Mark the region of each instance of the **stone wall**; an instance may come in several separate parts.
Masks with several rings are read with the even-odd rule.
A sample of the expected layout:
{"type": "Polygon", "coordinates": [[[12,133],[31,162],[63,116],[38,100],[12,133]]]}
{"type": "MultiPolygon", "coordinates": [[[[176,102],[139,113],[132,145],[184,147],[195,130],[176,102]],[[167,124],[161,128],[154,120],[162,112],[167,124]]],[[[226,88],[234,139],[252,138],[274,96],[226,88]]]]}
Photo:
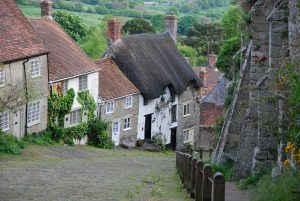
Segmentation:
{"type": "Polygon", "coordinates": [[[217,140],[216,135],[214,131],[214,127],[212,126],[200,126],[199,129],[199,135],[197,136],[195,136],[195,141],[194,146],[195,150],[199,150],[201,149],[206,151],[214,149],[214,148],[216,145],[217,140]]]}
{"type": "MultiPolygon", "coordinates": [[[[100,106],[101,114],[100,112],[101,118],[109,122],[116,122],[116,121],[120,122],[120,144],[124,144],[131,147],[135,146],[135,145],[137,138],[138,113],[139,111],[139,94],[135,94],[134,96],[133,94],[133,103],[132,107],[125,109],[124,102],[125,104],[125,97],[112,100],[114,101],[114,112],[109,114],[106,114],[106,102],[110,102],[108,101],[104,102],[104,104],[100,106]],[[124,130],[124,119],[130,117],[131,119],[131,129],[129,130],[124,130]]],[[[112,133],[111,123],[109,128],[110,136],[112,133]]]]}
{"type": "MultiPolygon", "coordinates": [[[[199,133],[200,113],[200,103],[197,97],[200,91],[192,86],[189,86],[186,91],[185,91],[179,95],[178,112],[178,124],[176,140],[177,140],[176,147],[178,149],[182,148],[184,145],[183,134],[183,130],[188,129],[194,129],[194,137],[193,142],[195,142],[199,137],[199,133]],[[192,103],[191,104],[190,111],[190,115],[184,117],[183,114],[183,104],[188,102],[192,103]]],[[[193,147],[196,148],[198,147],[193,147]]]]}
{"type": "Polygon", "coordinates": [[[288,1],[259,0],[250,8],[251,18],[251,23],[249,26],[252,43],[251,52],[244,72],[242,72],[239,82],[240,84],[235,91],[233,104],[229,111],[222,130],[222,135],[214,155],[214,162],[222,162],[231,159],[235,161],[233,178],[237,180],[246,176],[255,171],[259,171],[275,162],[277,158],[278,134],[280,119],[279,105],[280,99],[276,94],[274,87],[274,81],[279,68],[299,51],[299,45],[298,34],[290,32],[295,30],[295,21],[291,23],[291,19],[298,18],[298,10],[295,6],[296,1],[292,0],[288,1]]]}

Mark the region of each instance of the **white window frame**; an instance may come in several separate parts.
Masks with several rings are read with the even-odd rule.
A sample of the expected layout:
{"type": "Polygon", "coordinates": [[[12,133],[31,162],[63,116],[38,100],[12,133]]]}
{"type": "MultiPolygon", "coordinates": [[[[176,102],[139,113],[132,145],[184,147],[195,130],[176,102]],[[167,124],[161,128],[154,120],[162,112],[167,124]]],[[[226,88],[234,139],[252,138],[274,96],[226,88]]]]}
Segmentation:
{"type": "Polygon", "coordinates": [[[28,126],[32,126],[41,122],[41,111],[42,105],[41,100],[35,100],[37,101],[33,101],[27,104],[27,122],[28,126]],[[36,103],[37,105],[38,103],[38,109],[34,108],[30,108],[33,107],[37,107],[36,103]],[[34,115],[38,117],[39,118],[34,118],[31,116],[35,116],[34,115]],[[32,114],[34,113],[32,112],[38,112],[36,113],[32,114]],[[32,110],[34,111],[31,111],[32,110]]]}
{"type": "Polygon", "coordinates": [[[70,125],[73,126],[81,123],[82,122],[82,118],[81,109],[79,109],[77,110],[71,111],[70,114],[70,125]]]}
{"type": "Polygon", "coordinates": [[[131,117],[128,117],[124,119],[124,131],[130,130],[131,128],[131,117]]]}
{"type": "Polygon", "coordinates": [[[4,122],[7,123],[1,126],[1,123],[0,126],[0,131],[5,131],[9,130],[9,112],[7,111],[5,112],[0,113],[0,122],[2,122],[2,123],[4,122]],[[7,119],[2,119],[5,118],[7,119]]]}
{"type": "Polygon", "coordinates": [[[79,91],[87,90],[88,88],[88,75],[83,75],[79,77],[79,78],[78,85],[79,83],[78,87],[79,91]],[[84,86],[83,84],[84,82],[82,81],[85,81],[86,79],[86,82],[84,86]]]}
{"type": "Polygon", "coordinates": [[[114,112],[114,101],[110,101],[106,103],[106,114],[110,114],[114,112]]]}
{"type": "Polygon", "coordinates": [[[133,96],[129,96],[125,98],[125,109],[127,109],[133,107],[133,96]]]}
{"type": "Polygon", "coordinates": [[[32,78],[39,77],[41,74],[41,68],[40,59],[36,58],[38,59],[33,59],[30,61],[31,77],[32,78]]]}
{"type": "Polygon", "coordinates": [[[6,82],[6,78],[5,69],[4,67],[0,67],[0,87],[5,86],[6,82]]]}
{"type": "Polygon", "coordinates": [[[190,115],[190,111],[191,107],[190,109],[191,105],[191,102],[186,102],[188,103],[183,103],[183,117],[186,117],[190,115]]]}
{"type": "Polygon", "coordinates": [[[63,95],[67,95],[68,87],[68,80],[64,80],[62,83],[62,93],[63,95]]]}
{"type": "Polygon", "coordinates": [[[185,129],[187,130],[183,130],[183,142],[185,143],[189,142],[189,140],[190,132],[189,134],[190,129],[185,129]]]}

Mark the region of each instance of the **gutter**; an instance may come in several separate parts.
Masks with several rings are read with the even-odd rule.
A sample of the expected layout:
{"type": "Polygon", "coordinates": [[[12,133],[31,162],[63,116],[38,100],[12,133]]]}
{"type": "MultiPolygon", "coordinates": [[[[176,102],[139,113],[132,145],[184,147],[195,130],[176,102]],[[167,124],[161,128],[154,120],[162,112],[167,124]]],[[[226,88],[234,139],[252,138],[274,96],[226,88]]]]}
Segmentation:
{"type": "Polygon", "coordinates": [[[64,78],[63,78],[56,80],[51,81],[49,80],[50,85],[51,84],[62,81],[74,78],[79,77],[83,75],[91,74],[92,73],[99,72],[99,69],[92,71],[80,74],[79,74],[72,76],[64,78]]]}
{"type": "Polygon", "coordinates": [[[25,94],[26,103],[25,106],[25,136],[27,136],[28,132],[27,134],[28,123],[27,125],[28,110],[27,111],[28,107],[28,90],[27,81],[26,68],[25,64],[29,61],[29,58],[27,58],[26,61],[23,62],[24,78],[25,94]]]}

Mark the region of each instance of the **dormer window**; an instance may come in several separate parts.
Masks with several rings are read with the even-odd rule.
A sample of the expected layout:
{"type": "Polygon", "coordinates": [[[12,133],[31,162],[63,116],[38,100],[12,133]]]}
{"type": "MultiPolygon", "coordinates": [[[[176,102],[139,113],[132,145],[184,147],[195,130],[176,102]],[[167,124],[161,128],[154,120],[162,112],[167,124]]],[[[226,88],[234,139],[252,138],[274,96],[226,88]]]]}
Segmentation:
{"type": "Polygon", "coordinates": [[[37,77],[41,76],[40,75],[40,61],[39,59],[35,59],[30,61],[31,71],[31,76],[32,78],[37,77]]]}
{"type": "Polygon", "coordinates": [[[0,67],[0,86],[4,86],[5,84],[5,71],[4,67],[0,67]]]}

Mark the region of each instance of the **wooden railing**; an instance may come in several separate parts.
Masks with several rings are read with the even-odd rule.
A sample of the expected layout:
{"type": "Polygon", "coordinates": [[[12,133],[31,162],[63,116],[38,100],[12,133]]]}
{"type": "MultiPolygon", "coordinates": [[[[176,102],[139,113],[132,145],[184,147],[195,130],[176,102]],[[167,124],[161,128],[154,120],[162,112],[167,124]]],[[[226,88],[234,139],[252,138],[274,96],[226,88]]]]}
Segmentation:
{"type": "Polygon", "coordinates": [[[184,186],[190,194],[191,198],[195,198],[196,201],[225,201],[225,179],[222,173],[218,172],[213,175],[213,173],[211,165],[204,164],[202,160],[198,160],[194,158],[189,154],[181,152],[176,152],[176,168],[178,172],[180,178],[184,186]]]}

